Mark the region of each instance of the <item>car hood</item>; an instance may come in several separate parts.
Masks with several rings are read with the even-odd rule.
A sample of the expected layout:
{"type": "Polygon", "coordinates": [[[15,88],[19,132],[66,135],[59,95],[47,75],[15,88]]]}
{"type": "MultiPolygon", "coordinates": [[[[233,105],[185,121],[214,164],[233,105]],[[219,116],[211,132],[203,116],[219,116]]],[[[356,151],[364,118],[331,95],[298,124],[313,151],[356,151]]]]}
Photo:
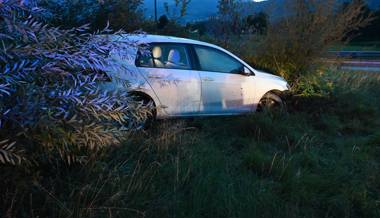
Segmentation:
{"type": "Polygon", "coordinates": [[[255,74],[256,76],[264,79],[272,80],[280,82],[286,82],[284,83],[288,82],[283,78],[279,76],[267,73],[262,71],[257,71],[256,69],[255,74]]]}
{"type": "Polygon", "coordinates": [[[264,80],[268,83],[266,84],[272,84],[276,87],[273,89],[277,89],[281,91],[289,90],[290,88],[290,87],[286,80],[283,78],[282,77],[256,70],[255,72],[255,76],[260,80],[264,80]]]}

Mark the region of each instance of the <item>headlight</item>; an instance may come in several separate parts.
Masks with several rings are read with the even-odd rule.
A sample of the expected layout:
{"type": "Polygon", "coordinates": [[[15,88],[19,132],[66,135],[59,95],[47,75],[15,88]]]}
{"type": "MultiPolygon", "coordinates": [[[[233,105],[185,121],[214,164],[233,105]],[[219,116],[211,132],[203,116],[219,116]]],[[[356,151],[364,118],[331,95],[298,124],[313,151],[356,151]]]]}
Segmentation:
{"type": "Polygon", "coordinates": [[[291,86],[287,83],[286,82],[286,86],[289,91],[291,88],[291,86]]]}

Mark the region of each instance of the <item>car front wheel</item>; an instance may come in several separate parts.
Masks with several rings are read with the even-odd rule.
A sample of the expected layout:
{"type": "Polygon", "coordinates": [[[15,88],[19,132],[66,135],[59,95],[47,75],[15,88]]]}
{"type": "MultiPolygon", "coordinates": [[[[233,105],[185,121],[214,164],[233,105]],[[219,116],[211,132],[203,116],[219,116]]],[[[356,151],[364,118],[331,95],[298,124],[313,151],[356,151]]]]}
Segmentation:
{"type": "Polygon", "coordinates": [[[261,112],[264,111],[283,111],[285,108],[285,104],[283,100],[282,100],[280,96],[274,93],[266,93],[260,101],[258,105],[257,111],[261,112]]]}

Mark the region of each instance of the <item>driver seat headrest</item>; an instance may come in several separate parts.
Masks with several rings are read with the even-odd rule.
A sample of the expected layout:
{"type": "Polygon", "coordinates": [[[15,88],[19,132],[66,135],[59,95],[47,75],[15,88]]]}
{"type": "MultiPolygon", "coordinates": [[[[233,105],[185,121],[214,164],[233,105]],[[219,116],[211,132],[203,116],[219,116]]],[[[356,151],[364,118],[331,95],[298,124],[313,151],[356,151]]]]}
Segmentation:
{"type": "Polygon", "coordinates": [[[155,46],[152,51],[153,57],[153,58],[158,59],[162,57],[162,50],[159,46],[155,46]]]}

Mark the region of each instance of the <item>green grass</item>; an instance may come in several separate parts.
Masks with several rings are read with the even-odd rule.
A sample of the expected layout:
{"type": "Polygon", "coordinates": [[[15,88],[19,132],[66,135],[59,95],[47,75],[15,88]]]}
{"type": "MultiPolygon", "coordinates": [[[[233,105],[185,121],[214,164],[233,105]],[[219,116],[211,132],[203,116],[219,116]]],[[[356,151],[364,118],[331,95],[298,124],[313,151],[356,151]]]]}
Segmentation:
{"type": "Polygon", "coordinates": [[[288,112],[276,113],[267,112],[243,116],[161,121],[148,131],[133,133],[122,147],[115,148],[85,166],[45,166],[38,175],[16,171],[2,171],[13,180],[2,183],[1,212],[16,217],[84,217],[199,217],[314,217],[380,217],[380,88],[380,77],[375,74],[353,74],[332,72],[312,79],[314,84],[319,84],[319,89],[305,89],[306,83],[301,87],[307,91],[288,99],[288,112]]]}
{"type": "Polygon", "coordinates": [[[380,51],[380,42],[376,41],[370,41],[366,42],[352,42],[346,45],[335,45],[333,46],[328,50],[333,51],[380,51]]]}

